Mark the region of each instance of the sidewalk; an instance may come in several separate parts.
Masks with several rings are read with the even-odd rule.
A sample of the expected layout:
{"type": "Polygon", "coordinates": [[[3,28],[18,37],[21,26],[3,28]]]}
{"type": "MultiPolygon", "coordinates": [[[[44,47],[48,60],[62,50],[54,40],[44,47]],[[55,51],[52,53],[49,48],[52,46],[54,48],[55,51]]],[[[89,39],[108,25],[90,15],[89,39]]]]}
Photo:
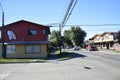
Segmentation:
{"type": "MultiPolygon", "coordinates": [[[[117,52],[113,50],[101,49],[100,48],[97,52],[105,53],[110,54],[115,54],[120,55],[120,52],[117,52]]],[[[86,51],[86,49],[82,49],[79,51],[86,51]]]]}
{"type": "Polygon", "coordinates": [[[115,54],[120,55],[120,52],[117,52],[113,50],[109,50],[105,49],[107,50],[103,49],[101,49],[97,52],[107,53],[111,54],[115,54]]]}

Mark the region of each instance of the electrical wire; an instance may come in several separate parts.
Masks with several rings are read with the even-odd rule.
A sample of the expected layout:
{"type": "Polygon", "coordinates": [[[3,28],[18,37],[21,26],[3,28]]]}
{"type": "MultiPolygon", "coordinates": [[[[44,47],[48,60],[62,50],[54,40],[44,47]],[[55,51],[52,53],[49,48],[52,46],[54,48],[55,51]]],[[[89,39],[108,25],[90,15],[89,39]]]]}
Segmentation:
{"type": "MultiPolygon", "coordinates": [[[[77,2],[77,0],[76,0],[73,5],[73,6],[70,10],[65,22],[63,23],[66,24],[70,16],[71,15],[74,8],[77,2]]],[[[65,27],[63,24],[62,29],[65,27]]]]}
{"type": "Polygon", "coordinates": [[[71,0],[71,1],[66,12],[61,25],[63,27],[69,14],[69,12],[74,1],[75,0],[71,0]]]}
{"type": "Polygon", "coordinates": [[[3,13],[4,11],[4,10],[0,1],[0,6],[3,13]]]}
{"type": "Polygon", "coordinates": [[[98,29],[100,30],[96,29],[98,30],[84,30],[87,31],[109,31],[116,30],[120,30],[118,29],[98,29]]]}
{"type": "Polygon", "coordinates": [[[63,29],[69,18],[72,13],[73,10],[77,2],[77,0],[73,1],[75,0],[71,0],[70,4],[69,5],[64,18],[61,24],[62,29],[63,29]]]}
{"type": "MultiPolygon", "coordinates": [[[[83,26],[91,26],[92,29],[93,26],[97,26],[95,27],[100,26],[105,26],[109,27],[114,26],[120,26],[120,24],[99,24],[93,25],[85,24],[83,25],[64,25],[67,27],[78,26],[82,27],[83,26]]],[[[87,30],[83,29],[86,31],[103,31],[106,30],[104,31],[115,30],[120,30],[118,29],[110,29],[112,28],[108,29],[109,28],[105,29],[99,29],[93,30],[95,29],[87,30]]],[[[52,25],[51,27],[60,27],[58,26],[54,25],[56,26],[52,25]]]]}
{"type": "MultiPolygon", "coordinates": [[[[87,24],[89,25],[86,24],[84,25],[63,25],[67,27],[77,26],[81,26],[79,27],[84,26],[92,26],[90,27],[95,26],[120,26],[120,24],[103,24],[91,25],[87,24]]],[[[58,27],[60,26],[52,25],[50,26],[53,27],[58,27]]]]}

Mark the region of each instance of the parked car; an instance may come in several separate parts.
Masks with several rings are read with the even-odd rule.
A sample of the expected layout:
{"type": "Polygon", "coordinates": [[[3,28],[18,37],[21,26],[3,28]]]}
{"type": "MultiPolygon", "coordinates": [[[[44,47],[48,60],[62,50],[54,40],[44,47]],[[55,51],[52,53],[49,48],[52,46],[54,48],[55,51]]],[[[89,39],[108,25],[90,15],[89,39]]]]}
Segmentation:
{"type": "Polygon", "coordinates": [[[66,46],[66,49],[70,49],[70,46],[66,46]]]}
{"type": "Polygon", "coordinates": [[[94,45],[88,45],[87,47],[86,45],[86,50],[89,51],[98,51],[98,48],[94,45]]]}
{"type": "Polygon", "coordinates": [[[75,46],[74,45],[73,50],[80,50],[81,47],[79,46],[75,46]]]}

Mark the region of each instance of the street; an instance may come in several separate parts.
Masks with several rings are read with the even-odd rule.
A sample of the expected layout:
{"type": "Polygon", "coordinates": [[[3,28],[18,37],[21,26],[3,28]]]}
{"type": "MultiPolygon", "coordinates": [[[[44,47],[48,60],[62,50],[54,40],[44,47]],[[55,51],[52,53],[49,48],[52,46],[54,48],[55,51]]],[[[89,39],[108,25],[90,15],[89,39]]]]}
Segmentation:
{"type": "Polygon", "coordinates": [[[0,80],[120,80],[120,54],[106,53],[101,52],[97,51],[71,51],[73,50],[69,51],[72,56],[75,56],[71,59],[59,61],[55,60],[48,60],[48,62],[44,63],[26,63],[4,64],[0,64],[0,80]]]}

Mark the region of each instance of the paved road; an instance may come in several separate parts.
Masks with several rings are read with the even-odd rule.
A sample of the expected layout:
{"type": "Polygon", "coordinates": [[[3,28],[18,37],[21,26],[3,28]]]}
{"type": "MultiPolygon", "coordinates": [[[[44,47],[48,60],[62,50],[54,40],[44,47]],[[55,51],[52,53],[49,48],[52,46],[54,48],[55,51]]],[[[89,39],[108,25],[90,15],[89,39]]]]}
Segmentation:
{"type": "Polygon", "coordinates": [[[108,59],[117,60],[115,61],[120,61],[120,53],[110,52],[106,52],[94,51],[88,51],[90,52],[86,51],[83,51],[83,53],[87,53],[85,54],[90,53],[92,55],[103,57],[108,59]]]}
{"type": "MultiPolygon", "coordinates": [[[[0,64],[0,80],[120,80],[120,61],[115,59],[113,59],[106,57],[101,56],[102,53],[100,53],[99,52],[100,56],[95,54],[99,54],[96,52],[92,52],[80,51],[69,51],[71,52],[70,54],[74,57],[71,59],[62,61],[50,60],[46,63],[33,63],[15,64],[0,64]]],[[[106,53],[105,55],[107,56],[106,53]]]]}

